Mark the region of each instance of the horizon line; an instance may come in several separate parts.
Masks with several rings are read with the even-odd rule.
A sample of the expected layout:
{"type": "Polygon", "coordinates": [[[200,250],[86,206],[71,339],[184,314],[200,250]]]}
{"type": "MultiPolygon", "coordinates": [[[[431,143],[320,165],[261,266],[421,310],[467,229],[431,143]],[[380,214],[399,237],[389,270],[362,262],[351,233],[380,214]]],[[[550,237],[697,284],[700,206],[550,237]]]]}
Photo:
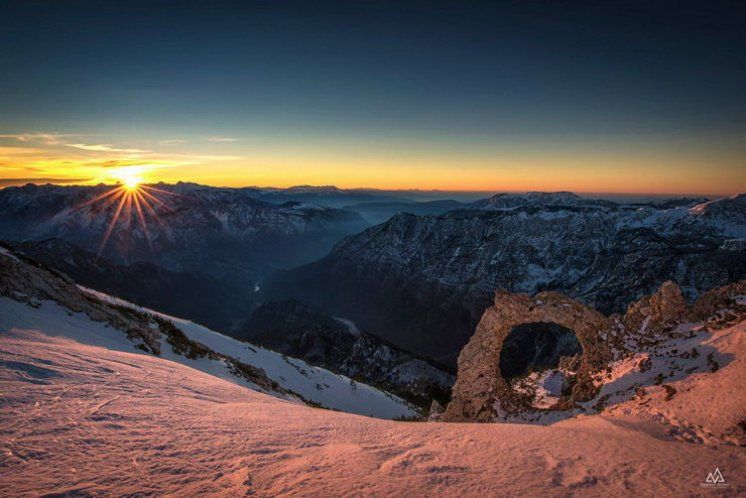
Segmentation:
{"type": "MultiPolygon", "coordinates": [[[[552,190],[542,190],[530,189],[520,190],[498,189],[475,190],[463,189],[446,190],[442,189],[408,188],[395,189],[375,187],[339,187],[333,184],[299,184],[286,187],[249,185],[239,186],[217,185],[181,180],[174,183],[164,181],[150,182],[142,182],[143,185],[168,185],[175,186],[181,184],[190,184],[204,187],[236,190],[245,189],[270,190],[288,190],[296,188],[305,188],[320,189],[327,188],[342,191],[368,191],[391,192],[451,193],[460,194],[514,194],[539,193],[571,193],[580,195],[645,196],[692,197],[724,198],[738,196],[746,192],[727,194],[723,193],[711,194],[691,192],[683,193],[661,192],[631,192],[570,190],[566,189],[552,190]]],[[[100,182],[95,184],[85,183],[49,182],[39,183],[31,181],[21,183],[5,185],[0,185],[0,190],[16,187],[25,187],[31,185],[39,187],[47,186],[68,187],[92,187],[121,185],[123,182],[100,182]]]]}

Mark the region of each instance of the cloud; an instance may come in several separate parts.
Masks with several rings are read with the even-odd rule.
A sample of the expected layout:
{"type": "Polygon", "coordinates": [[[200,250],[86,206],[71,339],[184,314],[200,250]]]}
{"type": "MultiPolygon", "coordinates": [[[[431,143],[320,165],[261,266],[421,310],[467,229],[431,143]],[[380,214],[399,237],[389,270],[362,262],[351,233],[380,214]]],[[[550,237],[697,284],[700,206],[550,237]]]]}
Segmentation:
{"type": "Polygon", "coordinates": [[[45,153],[43,149],[35,148],[20,146],[14,146],[6,147],[0,146],[0,156],[6,156],[10,157],[17,156],[26,156],[45,153]]]}
{"type": "Polygon", "coordinates": [[[212,136],[206,138],[207,141],[219,143],[230,142],[235,142],[239,141],[239,139],[230,137],[218,136],[212,136]]]}
{"type": "Polygon", "coordinates": [[[66,145],[64,138],[80,137],[82,135],[72,134],[62,134],[54,132],[34,132],[30,133],[0,134],[0,138],[9,139],[13,139],[23,142],[40,141],[47,145],[66,145]]]}
{"type": "Polygon", "coordinates": [[[62,178],[40,177],[32,178],[0,178],[0,187],[4,187],[24,185],[29,183],[42,184],[46,183],[63,184],[68,184],[83,183],[91,181],[91,178],[62,178]]]}
{"type": "Polygon", "coordinates": [[[170,139],[166,140],[163,140],[158,142],[159,145],[162,145],[167,146],[181,144],[186,142],[185,140],[181,139],[170,139]]]}
{"type": "Polygon", "coordinates": [[[124,153],[131,154],[148,153],[153,151],[133,148],[120,148],[107,144],[94,144],[72,143],[67,143],[66,146],[88,151],[99,152],[105,152],[124,153]]]}
{"type": "Polygon", "coordinates": [[[188,163],[192,163],[196,161],[225,161],[240,160],[245,158],[243,156],[225,155],[205,155],[183,154],[171,155],[170,157],[178,159],[182,159],[188,163]]]}
{"type": "MultiPolygon", "coordinates": [[[[131,148],[122,148],[109,144],[96,144],[72,143],[63,139],[76,137],[79,138],[86,135],[74,134],[65,134],[54,132],[31,132],[26,133],[0,134],[0,139],[13,139],[24,143],[33,142],[40,142],[46,145],[60,145],[92,152],[103,152],[133,154],[149,153],[153,151],[143,149],[131,148]]],[[[176,143],[176,141],[171,142],[176,143]]]]}
{"type": "Polygon", "coordinates": [[[135,160],[124,160],[114,159],[110,160],[101,162],[86,162],[85,165],[89,167],[114,168],[118,167],[137,166],[149,165],[149,163],[145,161],[135,160]]]}

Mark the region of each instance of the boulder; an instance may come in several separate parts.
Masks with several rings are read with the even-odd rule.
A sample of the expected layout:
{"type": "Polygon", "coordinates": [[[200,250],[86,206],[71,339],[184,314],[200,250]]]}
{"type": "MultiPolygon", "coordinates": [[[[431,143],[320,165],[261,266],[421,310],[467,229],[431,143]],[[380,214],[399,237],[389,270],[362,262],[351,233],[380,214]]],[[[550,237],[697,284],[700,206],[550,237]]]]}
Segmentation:
{"type": "Polygon", "coordinates": [[[685,322],[690,319],[689,309],[680,287],[670,280],[663,283],[653,295],[643,297],[630,305],[622,320],[626,330],[643,335],[648,334],[653,334],[669,330],[679,323],[685,322]]]}

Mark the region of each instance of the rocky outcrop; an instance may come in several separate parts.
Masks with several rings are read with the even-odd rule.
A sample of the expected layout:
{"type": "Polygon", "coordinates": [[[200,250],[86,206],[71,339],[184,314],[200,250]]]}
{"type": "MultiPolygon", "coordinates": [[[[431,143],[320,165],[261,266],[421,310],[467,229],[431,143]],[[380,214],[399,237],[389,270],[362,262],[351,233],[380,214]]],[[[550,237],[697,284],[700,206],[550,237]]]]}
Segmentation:
{"type": "Polygon", "coordinates": [[[631,305],[624,316],[612,315],[612,319],[615,323],[616,332],[611,339],[618,350],[630,349],[640,351],[655,347],[663,341],[682,336],[682,329],[688,324],[699,323],[710,329],[718,329],[733,325],[746,317],[746,281],[742,280],[725,286],[709,290],[698,297],[691,305],[687,304],[679,286],[671,281],[665,282],[653,295],[644,297],[631,305]]]}
{"type": "Polygon", "coordinates": [[[263,346],[289,356],[302,359],[310,363],[395,394],[425,409],[436,399],[447,403],[455,377],[441,366],[411,354],[377,337],[360,330],[351,322],[329,316],[309,306],[291,300],[264,304],[254,309],[240,329],[232,334],[235,338],[263,346]]]}
{"type": "Polygon", "coordinates": [[[567,392],[558,403],[557,408],[571,406],[574,401],[584,401],[592,398],[596,391],[592,374],[604,368],[613,357],[605,335],[611,329],[611,322],[603,315],[577,301],[555,292],[543,292],[533,297],[523,294],[512,294],[505,291],[500,291],[495,294],[494,305],[485,312],[472,338],[460,354],[458,361],[459,373],[453,392],[453,397],[442,419],[448,421],[493,421],[506,412],[520,411],[530,406],[528,396],[513,389],[501,370],[501,364],[505,363],[503,356],[509,336],[519,327],[526,324],[537,324],[533,329],[526,329],[525,334],[547,334],[551,332],[537,331],[537,327],[553,324],[572,332],[582,347],[582,353],[568,364],[567,392]]]}
{"type": "MultiPolygon", "coordinates": [[[[626,314],[607,317],[577,301],[555,292],[544,292],[532,297],[500,291],[496,293],[494,303],[484,314],[473,337],[462,351],[458,361],[459,370],[451,401],[441,419],[454,422],[483,422],[504,420],[522,413],[552,410],[569,410],[595,397],[609,375],[610,361],[628,359],[636,354],[656,351],[667,341],[691,338],[693,330],[726,328],[746,319],[746,279],[703,293],[691,306],[686,303],[681,290],[675,282],[667,281],[651,296],[646,296],[631,305],[626,314]],[[553,396],[542,395],[543,405],[537,404],[537,381],[559,386],[553,396]],[[579,350],[561,348],[560,337],[574,336],[580,344],[579,350]],[[513,344],[518,344],[524,351],[523,356],[514,354],[513,344]],[[520,362],[507,369],[505,361],[520,362]]],[[[696,357],[698,353],[685,351],[682,357],[696,357]]],[[[640,366],[641,372],[646,371],[644,361],[640,366]]],[[[596,407],[603,406],[603,398],[596,407]]]]}
{"type": "Polygon", "coordinates": [[[668,328],[677,323],[685,322],[689,317],[689,309],[680,287],[670,280],[663,283],[659,289],[651,296],[645,296],[634,303],[630,305],[623,319],[625,329],[643,334],[647,332],[654,334],[668,328]]]}
{"type": "Polygon", "coordinates": [[[704,322],[708,327],[719,329],[732,325],[746,318],[746,280],[742,280],[704,293],[691,305],[690,314],[693,319],[704,322]]]}

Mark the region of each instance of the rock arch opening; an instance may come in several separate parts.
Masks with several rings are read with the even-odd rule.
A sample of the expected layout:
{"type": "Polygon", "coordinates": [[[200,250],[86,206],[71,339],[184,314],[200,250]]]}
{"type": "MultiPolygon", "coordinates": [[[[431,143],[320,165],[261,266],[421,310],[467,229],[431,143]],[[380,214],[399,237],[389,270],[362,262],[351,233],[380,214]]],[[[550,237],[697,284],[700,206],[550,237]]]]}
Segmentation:
{"type": "Polygon", "coordinates": [[[558,368],[563,357],[572,357],[583,353],[583,348],[574,331],[557,323],[547,322],[534,322],[521,324],[513,327],[504,340],[499,359],[499,367],[502,377],[507,380],[527,375],[532,372],[558,368]]]}

